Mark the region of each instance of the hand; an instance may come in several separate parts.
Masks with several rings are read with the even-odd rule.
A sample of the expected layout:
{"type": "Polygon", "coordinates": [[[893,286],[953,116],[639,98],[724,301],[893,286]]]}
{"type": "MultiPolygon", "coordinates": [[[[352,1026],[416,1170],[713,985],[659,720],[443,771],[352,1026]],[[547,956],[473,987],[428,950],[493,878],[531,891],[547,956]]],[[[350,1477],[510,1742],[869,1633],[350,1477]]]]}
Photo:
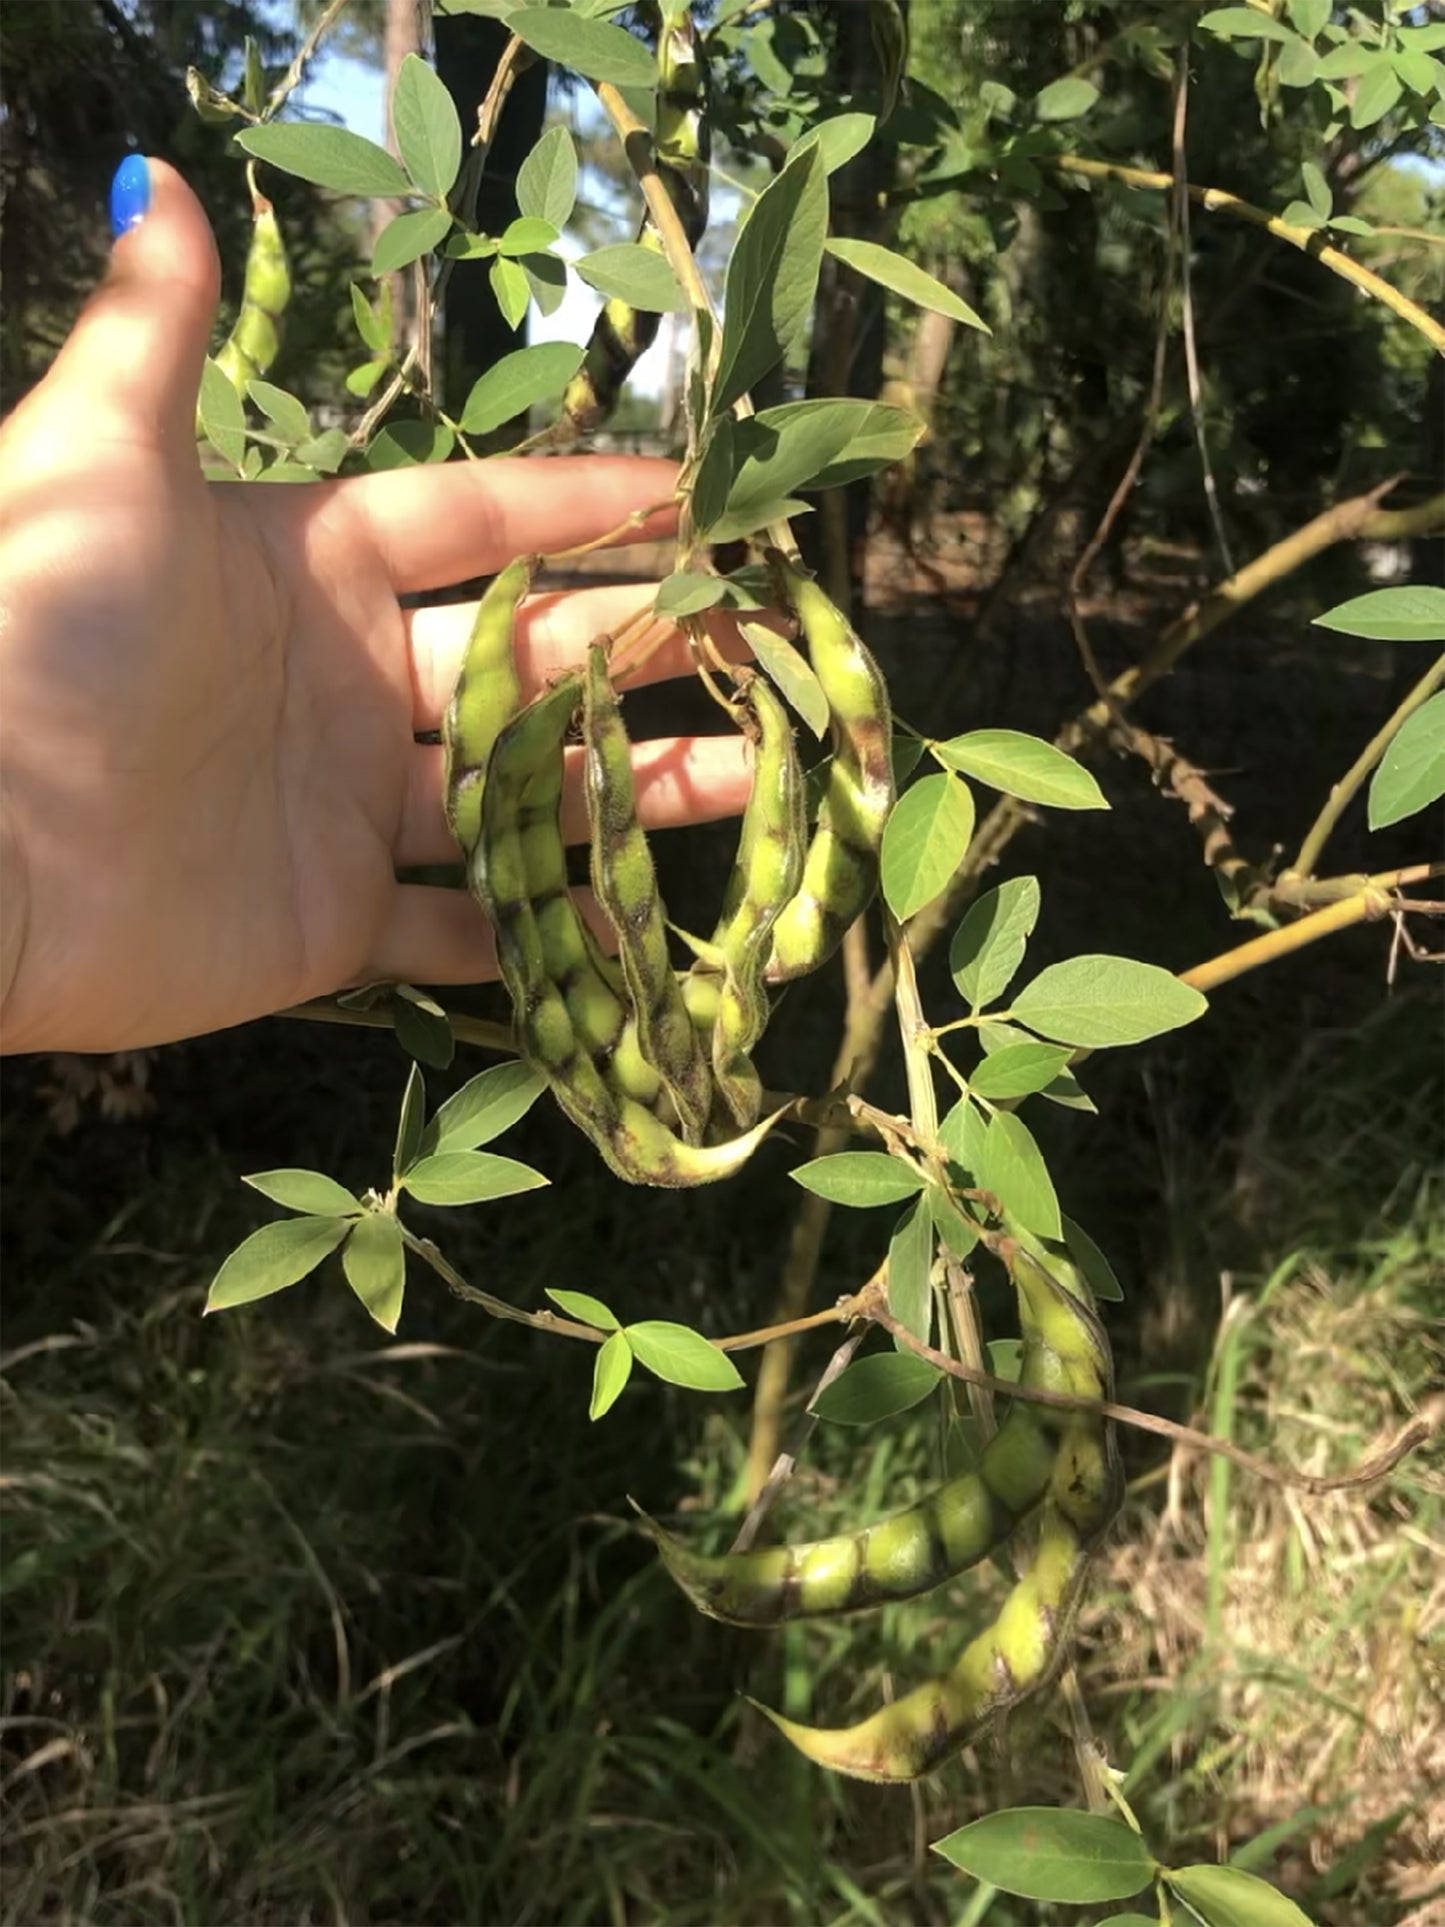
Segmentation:
{"type": "MultiPolygon", "coordinates": [[[[666,462],[602,457],[445,464],[312,485],[208,485],[197,465],[193,408],[219,291],[215,246],[201,206],[173,170],[151,161],[151,211],[117,243],[113,268],[44,380],[0,431],[0,840],[4,852],[0,990],[5,1050],[133,1048],[228,1026],[344,986],[381,978],[439,984],[494,975],[491,931],[465,892],[398,883],[396,869],[455,857],[442,812],[441,751],[413,739],[439,726],[476,605],[402,611],[397,596],[492,572],[523,551],[561,549],[602,534],[673,491],[675,472],[666,462]]],[[[636,754],[641,814],[650,826],[701,821],[740,810],[749,784],[744,744],[733,735],[642,743],[636,754]]],[[[648,603],[651,590],[642,585],[532,597],[520,618],[518,653],[531,688],[648,603]]],[[[688,672],[681,637],[652,659],[650,677],[688,672]]],[[[574,793],[566,813],[570,838],[586,838],[585,810],[574,793]]],[[[666,533],[666,512],[640,533],[666,533]]]]}

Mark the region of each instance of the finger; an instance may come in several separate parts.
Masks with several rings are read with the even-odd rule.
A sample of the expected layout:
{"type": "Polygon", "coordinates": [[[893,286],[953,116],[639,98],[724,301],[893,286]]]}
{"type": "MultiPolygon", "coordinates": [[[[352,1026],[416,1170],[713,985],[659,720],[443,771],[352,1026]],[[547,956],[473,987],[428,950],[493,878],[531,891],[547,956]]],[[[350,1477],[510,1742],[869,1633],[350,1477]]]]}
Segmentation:
{"type": "Polygon", "coordinates": [[[219,265],[214,238],[202,207],[181,176],[163,162],[131,155],[118,176],[134,183],[133,208],[149,200],[135,225],[117,239],[107,279],[87,305],[35,399],[44,408],[82,425],[88,444],[119,435],[193,449],[196,399],[219,294],[219,265]]]}
{"type": "Polygon", "coordinates": [[[617,541],[655,541],[672,533],[677,469],[671,462],[641,457],[584,456],[433,464],[355,477],[340,485],[339,494],[360,538],[370,544],[397,593],[430,589],[495,572],[518,555],[534,552],[556,553],[618,530],[617,541]],[[622,527],[643,510],[655,511],[638,523],[622,527]]]}
{"type": "MultiPolygon", "coordinates": [[[[527,598],[519,613],[513,644],[523,687],[529,696],[544,687],[560,670],[583,661],[589,644],[600,635],[616,635],[652,605],[657,584],[641,583],[542,593],[527,598]]],[[[474,602],[421,608],[403,613],[411,650],[414,697],[413,729],[419,732],[438,728],[458,675],[479,605],[474,602]]],[[[688,675],[694,664],[687,635],[674,626],[626,684],[630,688],[688,675]]],[[[745,661],[750,654],[733,617],[712,613],[708,628],[730,661],[745,661]]]]}
{"type": "MultiPolygon", "coordinates": [[[[688,826],[737,814],[745,807],[751,787],[751,751],[741,734],[667,737],[640,742],[632,748],[639,820],[649,830],[688,826]]],[[[443,751],[437,746],[417,745],[409,765],[408,793],[394,859],[398,867],[457,861],[458,853],[443,813],[443,751]]],[[[567,748],[562,822],[564,837],[570,844],[587,842],[590,832],[584,790],[584,750],[580,747],[567,748]]]]}

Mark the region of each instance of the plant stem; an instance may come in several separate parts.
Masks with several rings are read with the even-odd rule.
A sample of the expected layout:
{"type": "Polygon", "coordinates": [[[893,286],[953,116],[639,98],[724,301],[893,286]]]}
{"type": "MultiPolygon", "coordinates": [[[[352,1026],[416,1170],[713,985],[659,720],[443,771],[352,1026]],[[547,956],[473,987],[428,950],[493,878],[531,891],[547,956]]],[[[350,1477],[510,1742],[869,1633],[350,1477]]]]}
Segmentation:
{"type": "Polygon", "coordinates": [[[1445,655],[1442,655],[1410,691],[1378,733],[1372,738],[1342,779],[1332,787],[1329,798],[1305,837],[1297,857],[1285,876],[1312,877],[1320,856],[1341,815],[1371,772],[1381,760],[1406,720],[1445,682],[1445,655]]]}
{"type": "Polygon", "coordinates": [[[321,42],[347,5],[349,0],[332,0],[319,16],[284,76],[268,97],[263,120],[268,121],[274,118],[304,76],[306,68],[318,49],[321,42]]]}
{"type": "MultiPolygon", "coordinates": [[[[1327,242],[1320,231],[1291,224],[1225,190],[1187,184],[1188,198],[1211,212],[1220,211],[1261,228],[1306,253],[1369,296],[1382,302],[1424,337],[1438,352],[1445,353],[1445,327],[1383,278],[1327,242]]],[[[1176,191],[1175,175],[1066,154],[1037,157],[1039,164],[1076,177],[1115,180],[1129,186],[1168,192],[1176,191]]]]}
{"type": "MultiPolygon", "coordinates": [[[[393,1018],[384,1008],[355,1009],[342,1006],[332,1000],[318,999],[269,1013],[276,1017],[350,1026],[394,1030],[393,1018]]],[[[510,1027],[461,1013],[449,1012],[448,1017],[454,1036],[459,1043],[470,1044],[482,1049],[517,1055],[517,1046],[510,1027]]]]}

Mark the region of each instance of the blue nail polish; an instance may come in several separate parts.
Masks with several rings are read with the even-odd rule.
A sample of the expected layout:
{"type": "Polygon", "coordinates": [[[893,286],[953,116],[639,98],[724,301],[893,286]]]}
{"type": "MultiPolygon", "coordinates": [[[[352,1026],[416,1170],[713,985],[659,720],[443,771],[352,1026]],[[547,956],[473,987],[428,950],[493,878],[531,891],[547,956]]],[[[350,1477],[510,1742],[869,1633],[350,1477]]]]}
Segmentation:
{"type": "Polygon", "coordinates": [[[111,220],[113,236],[117,239],[138,225],[150,209],[152,196],[150,171],[144,155],[130,154],[122,161],[113,179],[111,189],[111,220]]]}

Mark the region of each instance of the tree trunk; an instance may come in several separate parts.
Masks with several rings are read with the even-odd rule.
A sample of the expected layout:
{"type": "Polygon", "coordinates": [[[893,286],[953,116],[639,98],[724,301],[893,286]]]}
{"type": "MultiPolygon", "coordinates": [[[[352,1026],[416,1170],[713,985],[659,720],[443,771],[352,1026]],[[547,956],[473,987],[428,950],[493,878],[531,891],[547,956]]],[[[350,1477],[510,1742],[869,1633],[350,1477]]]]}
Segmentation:
{"type": "MultiPolygon", "coordinates": [[[[401,67],[408,54],[422,54],[424,42],[424,13],[427,0],[387,0],[384,36],[388,144],[394,154],[397,150],[390,109],[401,67]]],[[[385,277],[390,284],[397,340],[408,348],[415,344],[419,322],[415,277],[411,269],[385,277]]],[[[371,236],[373,249],[383,229],[405,208],[403,201],[379,200],[371,202],[371,236]]]]}

